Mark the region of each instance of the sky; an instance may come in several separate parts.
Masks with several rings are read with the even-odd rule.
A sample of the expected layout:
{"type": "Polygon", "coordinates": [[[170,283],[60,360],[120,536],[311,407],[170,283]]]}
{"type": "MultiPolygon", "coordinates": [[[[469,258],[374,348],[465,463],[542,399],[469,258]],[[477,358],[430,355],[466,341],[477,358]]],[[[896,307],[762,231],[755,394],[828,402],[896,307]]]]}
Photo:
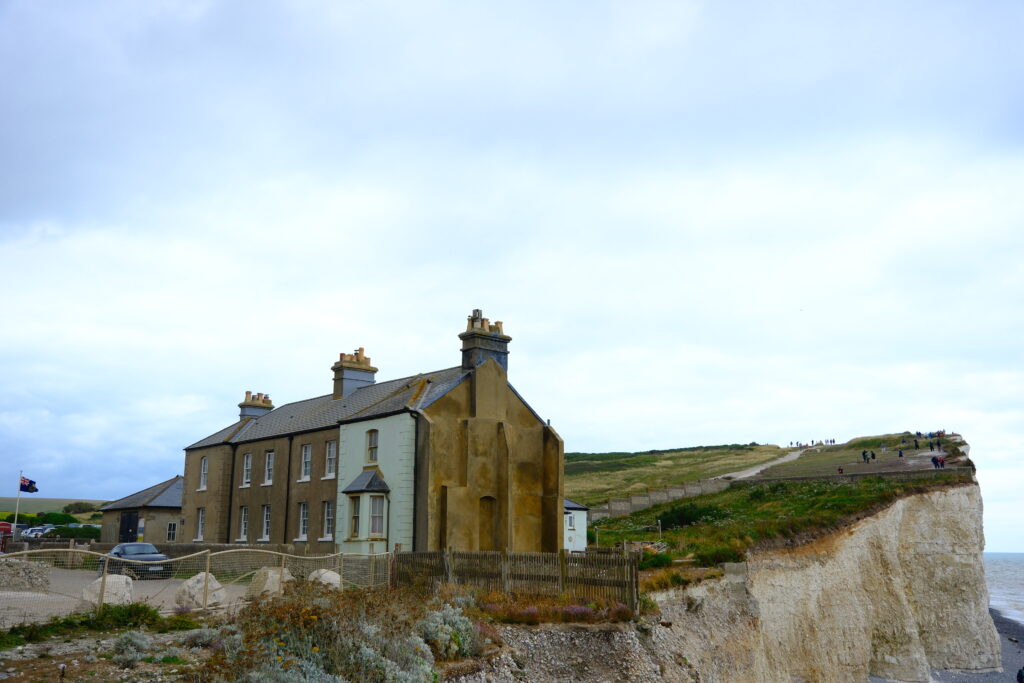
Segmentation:
{"type": "Polygon", "coordinates": [[[979,468],[989,551],[1023,552],[1024,426],[1024,125],[1024,6],[1016,2],[527,2],[93,2],[0,0],[0,478],[15,496],[19,469],[38,482],[41,497],[117,499],[182,472],[184,447],[235,421],[245,390],[269,393],[276,405],[329,393],[337,354],[363,346],[385,380],[456,365],[465,318],[476,307],[510,334],[510,380],[574,451],[640,450],[753,441],[774,444],[915,430],[963,433],[979,468]]]}

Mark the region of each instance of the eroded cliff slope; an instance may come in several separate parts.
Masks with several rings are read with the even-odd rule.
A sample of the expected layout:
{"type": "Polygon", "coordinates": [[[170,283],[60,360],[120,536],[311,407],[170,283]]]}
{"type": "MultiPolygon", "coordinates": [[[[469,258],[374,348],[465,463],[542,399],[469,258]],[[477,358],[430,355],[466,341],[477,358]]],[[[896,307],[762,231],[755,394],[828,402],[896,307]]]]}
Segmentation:
{"type": "Polygon", "coordinates": [[[723,682],[866,681],[869,674],[902,681],[929,681],[929,667],[981,671],[999,669],[1000,642],[989,614],[981,554],[983,541],[980,494],[977,485],[963,485],[910,496],[843,531],[798,548],[754,553],[745,564],[728,566],[725,579],[654,595],[666,624],[636,629],[610,629],[614,634],[591,628],[506,629],[506,641],[519,652],[495,662],[476,676],[492,680],[520,678],[592,681],[621,679],[723,682]]]}

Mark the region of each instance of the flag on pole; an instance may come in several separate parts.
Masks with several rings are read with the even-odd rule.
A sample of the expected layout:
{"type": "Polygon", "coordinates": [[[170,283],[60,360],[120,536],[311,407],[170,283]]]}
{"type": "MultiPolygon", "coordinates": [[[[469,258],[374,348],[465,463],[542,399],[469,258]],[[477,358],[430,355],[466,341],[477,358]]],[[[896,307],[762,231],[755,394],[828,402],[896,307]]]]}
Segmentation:
{"type": "Polygon", "coordinates": [[[27,478],[23,476],[20,479],[20,491],[23,492],[34,493],[39,491],[36,485],[36,482],[27,478]]]}

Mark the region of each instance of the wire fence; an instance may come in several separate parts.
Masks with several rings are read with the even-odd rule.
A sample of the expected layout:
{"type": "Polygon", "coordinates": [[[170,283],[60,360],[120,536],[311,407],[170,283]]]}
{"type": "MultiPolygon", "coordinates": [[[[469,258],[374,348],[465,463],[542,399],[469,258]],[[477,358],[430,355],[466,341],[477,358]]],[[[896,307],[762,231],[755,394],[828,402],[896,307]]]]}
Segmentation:
{"type": "Polygon", "coordinates": [[[14,553],[0,557],[0,628],[93,610],[101,604],[147,603],[165,614],[175,610],[232,608],[263,595],[280,593],[287,582],[296,579],[316,580],[338,587],[368,587],[390,584],[391,558],[390,554],[370,555],[339,554],[322,556],[298,556],[257,549],[242,549],[213,552],[204,551],[177,558],[150,562],[114,557],[80,549],[48,549],[14,553]]]}
{"type": "Polygon", "coordinates": [[[405,552],[369,555],[339,554],[320,556],[300,556],[259,549],[203,551],[177,558],[155,561],[141,561],[84,550],[64,548],[19,552],[0,557],[0,628],[91,611],[104,604],[147,603],[165,615],[177,610],[233,609],[263,596],[280,594],[287,582],[298,579],[319,581],[340,588],[361,588],[386,585],[436,587],[445,583],[473,586],[490,591],[543,596],[567,595],[575,598],[616,600],[636,611],[639,602],[637,554],[617,552],[573,553],[528,553],[449,551],[435,552],[405,552]]]}

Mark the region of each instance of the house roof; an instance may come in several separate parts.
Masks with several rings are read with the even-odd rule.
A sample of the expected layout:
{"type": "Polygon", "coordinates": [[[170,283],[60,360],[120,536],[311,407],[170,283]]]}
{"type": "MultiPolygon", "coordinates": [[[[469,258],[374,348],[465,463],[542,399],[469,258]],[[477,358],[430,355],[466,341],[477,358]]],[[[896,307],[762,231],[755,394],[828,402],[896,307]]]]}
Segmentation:
{"type": "Polygon", "coordinates": [[[563,498],[564,508],[566,511],[572,510],[576,510],[585,511],[590,509],[567,498],[563,498]]]}
{"type": "Polygon", "coordinates": [[[376,469],[366,469],[361,472],[353,481],[342,490],[342,493],[347,494],[369,492],[375,492],[388,493],[390,489],[376,469]]]}
{"type": "Polygon", "coordinates": [[[185,477],[178,475],[171,479],[100,507],[100,511],[106,511],[150,507],[180,508],[182,504],[183,482],[185,477]]]}
{"type": "Polygon", "coordinates": [[[461,382],[471,371],[458,366],[436,371],[364,386],[341,399],[333,399],[331,394],[283,405],[259,417],[239,421],[187,447],[186,450],[202,448],[227,443],[241,443],[271,438],[284,435],[332,427],[340,422],[361,420],[392,414],[406,410],[423,410],[461,382]]]}

